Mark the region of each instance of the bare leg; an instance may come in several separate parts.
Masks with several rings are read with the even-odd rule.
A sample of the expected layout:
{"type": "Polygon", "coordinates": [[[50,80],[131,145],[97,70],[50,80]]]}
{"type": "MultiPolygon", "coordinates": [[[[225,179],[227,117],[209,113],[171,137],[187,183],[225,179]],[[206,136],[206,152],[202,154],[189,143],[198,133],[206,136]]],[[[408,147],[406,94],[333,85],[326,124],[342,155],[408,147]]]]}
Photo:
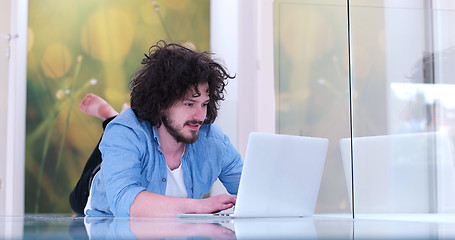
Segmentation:
{"type": "Polygon", "coordinates": [[[102,120],[118,115],[118,112],[110,105],[103,99],[95,94],[89,93],[84,98],[81,102],[79,106],[79,109],[86,114],[99,118],[102,120]]]}

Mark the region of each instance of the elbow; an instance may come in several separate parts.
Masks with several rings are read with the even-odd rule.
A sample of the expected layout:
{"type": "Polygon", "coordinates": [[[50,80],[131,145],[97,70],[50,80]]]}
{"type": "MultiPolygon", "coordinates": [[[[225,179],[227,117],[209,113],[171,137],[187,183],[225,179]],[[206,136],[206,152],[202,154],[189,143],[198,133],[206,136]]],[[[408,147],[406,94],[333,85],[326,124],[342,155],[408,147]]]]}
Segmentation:
{"type": "Polygon", "coordinates": [[[145,212],[143,207],[145,203],[143,194],[144,196],[145,191],[141,191],[143,192],[138,193],[132,202],[129,208],[129,217],[146,217],[147,214],[145,212]]]}

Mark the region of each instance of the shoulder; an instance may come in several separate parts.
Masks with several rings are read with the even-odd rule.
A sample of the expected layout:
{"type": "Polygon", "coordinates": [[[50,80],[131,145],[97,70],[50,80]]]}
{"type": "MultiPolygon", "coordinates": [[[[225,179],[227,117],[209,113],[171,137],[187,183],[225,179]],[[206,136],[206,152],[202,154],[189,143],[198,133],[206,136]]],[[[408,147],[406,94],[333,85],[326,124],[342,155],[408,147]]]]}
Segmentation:
{"type": "Polygon", "coordinates": [[[109,124],[118,124],[127,126],[131,126],[133,127],[141,124],[142,121],[138,118],[136,116],[134,112],[131,108],[128,108],[122,113],[116,116],[108,125],[109,127],[109,124]]]}
{"type": "Polygon", "coordinates": [[[103,135],[102,144],[107,143],[123,145],[129,143],[139,146],[138,143],[141,143],[151,141],[151,126],[149,122],[138,119],[132,110],[130,108],[117,116],[107,125],[103,135]]]}
{"type": "Polygon", "coordinates": [[[226,140],[227,137],[226,136],[223,132],[220,127],[215,124],[205,124],[200,128],[199,133],[199,139],[202,140],[208,141],[219,140],[223,141],[226,140]]]}
{"type": "Polygon", "coordinates": [[[131,108],[129,108],[114,118],[106,127],[106,131],[108,131],[112,129],[112,128],[119,129],[127,129],[139,132],[144,131],[148,132],[149,130],[150,132],[150,123],[149,123],[138,118],[137,118],[135,114],[131,108]]]}
{"type": "Polygon", "coordinates": [[[198,139],[195,144],[196,145],[203,147],[211,146],[212,147],[219,146],[217,147],[225,148],[231,144],[229,137],[225,134],[219,126],[215,124],[204,124],[199,131],[199,135],[198,139]]]}

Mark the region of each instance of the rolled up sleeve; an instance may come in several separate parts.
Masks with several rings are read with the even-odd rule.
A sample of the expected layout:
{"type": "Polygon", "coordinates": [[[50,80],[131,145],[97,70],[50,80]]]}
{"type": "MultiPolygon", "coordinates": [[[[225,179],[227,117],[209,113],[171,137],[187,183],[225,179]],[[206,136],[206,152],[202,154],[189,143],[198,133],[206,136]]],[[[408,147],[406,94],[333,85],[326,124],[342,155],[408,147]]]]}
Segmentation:
{"type": "Polygon", "coordinates": [[[221,173],[219,177],[220,181],[222,182],[226,189],[230,194],[237,194],[242,170],[243,166],[243,162],[239,153],[233,146],[227,137],[225,137],[224,142],[225,146],[225,150],[223,156],[222,169],[221,173]]]}

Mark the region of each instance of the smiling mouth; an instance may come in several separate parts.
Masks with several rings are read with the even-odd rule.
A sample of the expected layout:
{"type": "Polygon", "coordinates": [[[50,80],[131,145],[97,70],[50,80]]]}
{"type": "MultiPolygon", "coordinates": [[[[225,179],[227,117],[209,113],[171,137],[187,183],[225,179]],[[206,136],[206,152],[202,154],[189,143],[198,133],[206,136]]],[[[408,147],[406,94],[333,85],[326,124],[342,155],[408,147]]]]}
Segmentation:
{"type": "Polygon", "coordinates": [[[190,128],[195,129],[199,128],[202,124],[202,122],[198,121],[189,121],[184,124],[190,127],[190,128]]]}

